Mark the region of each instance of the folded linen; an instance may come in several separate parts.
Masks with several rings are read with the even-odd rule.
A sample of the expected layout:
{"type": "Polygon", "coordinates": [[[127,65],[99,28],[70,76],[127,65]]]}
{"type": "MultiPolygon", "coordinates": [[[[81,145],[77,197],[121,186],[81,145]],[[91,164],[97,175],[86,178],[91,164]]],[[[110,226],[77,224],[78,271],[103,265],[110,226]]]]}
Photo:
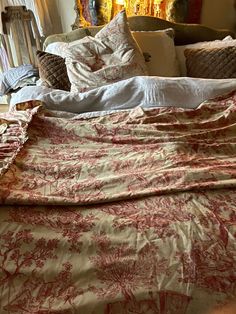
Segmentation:
{"type": "Polygon", "coordinates": [[[38,70],[33,67],[33,66],[29,64],[27,65],[22,65],[15,68],[11,68],[11,69],[0,74],[0,96],[7,94],[10,90],[15,89],[19,86],[21,81],[25,80],[26,78],[37,77],[38,77],[38,70]]]}

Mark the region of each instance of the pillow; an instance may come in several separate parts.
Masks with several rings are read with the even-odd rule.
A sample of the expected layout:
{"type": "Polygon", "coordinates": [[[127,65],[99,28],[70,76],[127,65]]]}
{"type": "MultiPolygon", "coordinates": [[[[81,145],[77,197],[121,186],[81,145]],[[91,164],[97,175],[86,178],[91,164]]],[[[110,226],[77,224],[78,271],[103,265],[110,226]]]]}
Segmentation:
{"type": "Polygon", "coordinates": [[[123,10],[114,17],[114,19],[98,32],[94,37],[88,36],[80,40],[78,40],[76,45],[71,45],[66,50],[66,64],[72,92],[82,92],[121,80],[140,75],[147,75],[147,70],[144,58],[141,51],[132,36],[129,28],[125,11],[123,10]]]}
{"type": "MultiPolygon", "coordinates": [[[[51,43],[46,47],[45,52],[47,52],[55,55],[60,56],[65,59],[66,49],[75,45],[78,45],[80,43],[80,39],[75,40],[71,42],[55,42],[51,43]]],[[[83,38],[86,36],[81,37],[83,38]]]]}
{"type": "Polygon", "coordinates": [[[169,77],[180,76],[179,66],[177,60],[175,47],[174,40],[174,29],[165,29],[167,30],[153,31],[133,31],[132,34],[135,39],[140,47],[145,57],[150,60],[146,60],[147,62],[148,75],[169,77]]]}
{"type": "Polygon", "coordinates": [[[235,46],[236,44],[236,40],[232,40],[230,36],[226,36],[223,40],[216,40],[207,42],[200,42],[193,44],[178,46],[176,46],[176,52],[178,63],[179,63],[180,71],[181,76],[186,76],[187,74],[184,51],[186,49],[191,49],[210,48],[224,47],[231,46],[235,46]]]}
{"type": "Polygon", "coordinates": [[[206,78],[217,79],[236,78],[236,46],[231,46],[227,47],[206,49],[205,48],[199,49],[186,49],[185,52],[187,72],[187,75],[191,77],[206,78]]]}
{"type": "Polygon", "coordinates": [[[55,55],[60,56],[64,58],[64,53],[66,48],[68,47],[69,43],[65,42],[54,42],[50,44],[46,47],[45,52],[47,52],[55,55]]]}
{"type": "Polygon", "coordinates": [[[66,64],[65,66],[65,61],[62,57],[49,53],[42,51],[37,51],[36,54],[38,59],[39,75],[41,80],[46,83],[47,86],[54,89],[59,89],[63,90],[70,91],[71,86],[67,73],[66,64]]]}

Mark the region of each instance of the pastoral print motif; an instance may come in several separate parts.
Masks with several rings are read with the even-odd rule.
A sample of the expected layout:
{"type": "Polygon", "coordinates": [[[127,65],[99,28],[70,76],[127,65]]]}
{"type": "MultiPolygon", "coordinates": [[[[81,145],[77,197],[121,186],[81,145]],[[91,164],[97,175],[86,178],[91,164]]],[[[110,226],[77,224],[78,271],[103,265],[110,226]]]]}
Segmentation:
{"type": "Polygon", "coordinates": [[[235,279],[235,261],[234,257],[235,245],[234,232],[236,227],[227,218],[232,212],[235,216],[235,197],[229,191],[225,191],[217,198],[218,192],[192,192],[159,196],[114,204],[104,204],[87,207],[76,207],[2,206],[0,215],[1,223],[0,234],[0,261],[1,313],[29,313],[43,309],[49,313],[57,309],[62,313],[120,313],[126,314],[135,312],[143,314],[150,313],[190,314],[199,309],[199,303],[203,311],[230,298],[235,297],[234,285],[235,279]],[[224,205],[227,209],[216,216],[210,209],[213,200],[215,200],[214,206],[224,205]],[[132,218],[132,212],[125,218],[127,210],[135,208],[135,213],[132,218]],[[149,209],[148,218],[145,206],[149,209]],[[182,212],[178,211],[180,204],[182,212]]]}
{"type": "Polygon", "coordinates": [[[132,77],[140,75],[147,75],[147,71],[144,58],[138,46],[132,36],[129,28],[125,11],[122,11],[108,24],[97,33],[94,37],[88,36],[78,41],[76,45],[69,47],[66,52],[66,64],[72,92],[82,92],[132,77]]]}
{"type": "Polygon", "coordinates": [[[6,127],[2,134],[14,144],[19,140],[11,131],[11,121],[24,126],[24,142],[18,152],[8,151],[9,159],[0,178],[0,314],[53,313],[119,314],[179,314],[206,313],[209,309],[235,299],[236,263],[235,255],[236,221],[235,139],[236,93],[203,103],[198,109],[161,108],[145,111],[138,109],[90,119],[58,118],[43,110],[37,110],[34,103],[21,104],[17,109],[25,109],[0,116],[1,121],[6,127]]]}
{"type": "MultiPolygon", "coordinates": [[[[235,94],[216,102],[205,103],[197,109],[189,110],[174,108],[160,108],[144,112],[139,108],[126,112],[116,113],[111,115],[88,120],[64,119],[37,114],[30,123],[27,134],[28,140],[16,157],[14,163],[0,180],[1,187],[0,194],[0,200],[5,203],[31,204],[35,203],[40,204],[85,204],[119,200],[126,198],[182,191],[198,188],[215,188],[234,187],[236,176],[234,169],[234,148],[231,143],[233,139],[235,126],[234,121],[236,115],[235,94]],[[26,163],[22,172],[22,158],[26,163]]],[[[29,115],[27,110],[25,114],[29,115]]]]}

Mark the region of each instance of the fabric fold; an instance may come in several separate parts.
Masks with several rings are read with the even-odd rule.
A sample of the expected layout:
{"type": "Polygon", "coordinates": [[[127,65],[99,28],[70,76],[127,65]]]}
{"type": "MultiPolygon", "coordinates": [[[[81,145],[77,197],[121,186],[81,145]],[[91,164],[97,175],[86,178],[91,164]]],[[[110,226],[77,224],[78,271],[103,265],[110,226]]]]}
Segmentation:
{"type": "Polygon", "coordinates": [[[7,113],[0,114],[0,178],[8,170],[10,166],[14,161],[24,144],[28,140],[27,130],[28,126],[34,115],[37,111],[38,107],[34,108],[34,109],[26,111],[21,111],[23,112],[18,111],[7,113]]]}
{"type": "MultiPolygon", "coordinates": [[[[155,195],[160,195],[195,190],[202,190],[232,188],[236,187],[236,136],[236,96],[235,92],[217,99],[205,102],[197,109],[185,110],[181,108],[158,108],[145,111],[138,107],[130,111],[120,112],[97,118],[85,119],[62,118],[52,116],[46,111],[34,118],[30,124],[27,135],[29,139],[15,159],[10,170],[0,179],[0,202],[7,204],[75,205],[95,204],[155,195]]],[[[27,104],[20,104],[18,108],[25,109],[27,104]]]]}

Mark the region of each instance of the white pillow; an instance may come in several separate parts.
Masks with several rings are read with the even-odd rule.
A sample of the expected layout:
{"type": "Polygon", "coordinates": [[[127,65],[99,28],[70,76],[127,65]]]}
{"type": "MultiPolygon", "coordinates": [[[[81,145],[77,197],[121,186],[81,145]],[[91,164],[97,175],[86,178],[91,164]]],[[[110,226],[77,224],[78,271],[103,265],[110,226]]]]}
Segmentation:
{"type": "Polygon", "coordinates": [[[218,48],[231,46],[235,46],[236,44],[236,40],[233,40],[231,36],[227,36],[222,40],[218,40],[210,41],[200,42],[193,44],[178,46],[176,46],[176,53],[180,69],[180,75],[182,76],[186,76],[187,74],[186,63],[186,59],[184,54],[184,50],[186,49],[190,49],[211,48],[218,48]]]}
{"type": "Polygon", "coordinates": [[[66,50],[66,63],[68,75],[71,85],[71,92],[81,92],[89,90],[135,76],[144,75],[148,74],[144,58],[140,49],[133,38],[130,31],[125,11],[123,10],[114,17],[114,19],[98,32],[94,37],[88,36],[80,40],[78,40],[76,45],[70,45],[66,50]]]}
{"type": "Polygon", "coordinates": [[[46,47],[45,52],[53,54],[64,58],[65,50],[68,47],[69,43],[63,42],[55,42],[51,43],[46,47]]]}
{"type": "Polygon", "coordinates": [[[80,39],[70,42],[55,42],[51,43],[46,47],[45,52],[47,52],[61,57],[64,58],[66,57],[66,52],[67,48],[77,45],[80,43],[80,39]]]}
{"type": "Polygon", "coordinates": [[[148,74],[152,76],[158,76],[171,77],[180,76],[179,66],[178,64],[174,42],[174,29],[165,29],[167,30],[151,31],[133,31],[132,34],[144,54],[148,54],[150,57],[150,61],[147,62],[148,74]]]}

